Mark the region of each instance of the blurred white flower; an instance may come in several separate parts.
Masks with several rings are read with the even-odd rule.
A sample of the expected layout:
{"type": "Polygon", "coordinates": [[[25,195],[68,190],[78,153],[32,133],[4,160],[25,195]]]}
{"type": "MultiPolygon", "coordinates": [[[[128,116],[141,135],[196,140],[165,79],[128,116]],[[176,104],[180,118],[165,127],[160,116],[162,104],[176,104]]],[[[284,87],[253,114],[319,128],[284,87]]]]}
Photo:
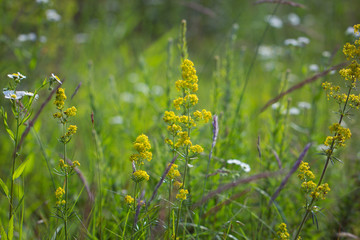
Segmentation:
{"type": "Polygon", "coordinates": [[[284,42],[285,45],[288,46],[299,46],[299,44],[297,40],[295,39],[286,39],[284,42]]]}
{"type": "Polygon", "coordinates": [[[42,4],[45,4],[49,2],[49,0],[36,0],[36,3],[40,4],[44,3],[42,4]]]}
{"type": "Polygon", "coordinates": [[[347,28],[345,33],[347,34],[345,35],[352,35],[356,37],[359,37],[360,35],[360,33],[354,33],[354,28],[351,26],[347,28]]]}
{"type": "Polygon", "coordinates": [[[8,77],[13,79],[17,79],[21,80],[26,78],[27,77],[23,75],[19,72],[17,73],[9,74],[7,75],[8,77]]]}
{"type": "Polygon", "coordinates": [[[304,46],[310,43],[310,39],[306,37],[298,37],[298,39],[297,40],[300,46],[304,46]]]}
{"type": "Polygon", "coordinates": [[[32,32],[31,33],[25,34],[20,34],[17,39],[18,39],[19,42],[31,41],[35,41],[37,38],[36,34],[32,32]]]}
{"type": "Polygon", "coordinates": [[[300,24],[300,18],[297,14],[293,13],[290,13],[288,16],[288,20],[291,25],[295,26],[300,24]]]}
{"type": "Polygon", "coordinates": [[[139,82],[140,83],[136,83],[134,87],[136,91],[137,90],[139,92],[141,92],[146,95],[148,94],[150,90],[147,84],[139,82]]]}
{"type": "Polygon", "coordinates": [[[46,43],[47,41],[47,37],[45,36],[40,36],[39,41],[42,43],[46,43]]]}
{"type": "Polygon", "coordinates": [[[277,102],[273,104],[272,103],[271,107],[274,111],[275,110],[279,108],[280,106],[280,104],[281,103],[277,102]]]}
{"type": "Polygon", "coordinates": [[[308,44],[310,43],[310,42],[309,38],[305,37],[298,37],[298,39],[286,39],[284,42],[285,45],[288,46],[303,47],[308,44]]]}
{"type": "Polygon", "coordinates": [[[309,70],[313,72],[318,72],[319,70],[319,66],[316,64],[313,64],[309,65],[309,70]]]}
{"type": "Polygon", "coordinates": [[[127,92],[123,92],[122,94],[121,92],[120,98],[125,102],[129,102],[129,103],[134,101],[134,95],[131,93],[127,92]]]}
{"type": "Polygon", "coordinates": [[[52,9],[47,9],[46,12],[46,16],[47,20],[56,22],[61,20],[61,16],[58,14],[56,10],[52,9]]]}
{"type": "Polygon", "coordinates": [[[336,74],[337,71],[335,70],[333,70],[328,73],[331,75],[332,75],[336,74]]]}
{"type": "Polygon", "coordinates": [[[311,104],[307,102],[299,102],[298,105],[299,108],[306,109],[311,109],[311,104]]]}
{"type": "Polygon", "coordinates": [[[249,165],[249,164],[239,161],[241,160],[234,159],[231,159],[227,160],[228,165],[229,164],[233,164],[238,165],[243,169],[243,171],[248,173],[248,171],[249,173],[251,169],[249,165]]]}
{"type": "Polygon", "coordinates": [[[265,21],[269,23],[269,25],[275,28],[282,28],[283,24],[282,20],[278,17],[274,15],[269,15],[265,17],[265,21]]]}
{"type": "Polygon", "coordinates": [[[263,58],[264,59],[269,59],[273,58],[277,56],[281,56],[282,54],[283,53],[281,48],[279,47],[274,46],[260,45],[258,51],[259,56],[263,58]]]}
{"type": "MultiPolygon", "coordinates": [[[[34,93],[29,92],[25,91],[17,91],[9,90],[5,90],[4,92],[3,90],[4,97],[7,99],[17,99],[15,100],[21,99],[25,96],[34,96],[34,93]]],[[[39,96],[38,95],[37,93],[35,96],[35,100],[37,100],[39,96]]]]}
{"type": "Polygon", "coordinates": [[[322,51],[322,56],[326,58],[327,58],[331,57],[331,53],[328,51],[324,51],[323,53],[322,51]]]}
{"type": "Polygon", "coordinates": [[[117,116],[115,116],[110,119],[110,124],[118,125],[123,124],[123,117],[119,115],[117,116]]]}
{"type": "Polygon", "coordinates": [[[56,81],[60,84],[62,84],[62,81],[61,83],[60,78],[52,73],[50,78],[56,81]]]}
{"type": "Polygon", "coordinates": [[[289,114],[292,115],[299,115],[300,114],[300,110],[298,108],[294,107],[293,107],[289,109],[289,114]]]}

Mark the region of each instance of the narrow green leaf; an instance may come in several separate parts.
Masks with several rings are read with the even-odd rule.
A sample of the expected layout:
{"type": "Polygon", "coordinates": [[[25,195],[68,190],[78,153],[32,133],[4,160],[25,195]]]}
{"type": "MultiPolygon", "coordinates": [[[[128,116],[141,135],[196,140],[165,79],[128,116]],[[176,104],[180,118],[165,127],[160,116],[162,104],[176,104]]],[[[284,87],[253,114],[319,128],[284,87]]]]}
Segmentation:
{"type": "Polygon", "coordinates": [[[8,240],[7,234],[6,233],[1,222],[0,223],[0,235],[2,240],[8,240]]]}
{"type": "Polygon", "coordinates": [[[28,161],[24,161],[15,171],[13,175],[13,180],[18,179],[16,178],[20,177],[23,172],[26,166],[27,162],[28,161]]]}
{"type": "Polygon", "coordinates": [[[14,141],[14,134],[9,127],[7,121],[7,113],[4,111],[2,111],[3,119],[5,128],[9,135],[12,140],[14,141]]]}
{"type": "Polygon", "coordinates": [[[8,240],[12,240],[13,239],[14,227],[14,222],[13,218],[14,216],[13,214],[9,222],[8,233],[8,240]]]}
{"type": "Polygon", "coordinates": [[[9,191],[6,185],[2,180],[0,177],[0,184],[7,198],[9,198],[9,191]]]}

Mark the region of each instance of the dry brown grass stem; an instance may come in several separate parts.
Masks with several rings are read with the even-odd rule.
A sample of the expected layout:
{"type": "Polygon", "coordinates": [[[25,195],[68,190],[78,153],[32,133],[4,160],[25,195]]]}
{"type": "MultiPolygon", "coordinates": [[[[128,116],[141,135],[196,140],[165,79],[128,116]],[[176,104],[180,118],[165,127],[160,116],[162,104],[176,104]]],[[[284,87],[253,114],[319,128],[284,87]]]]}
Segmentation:
{"type": "MultiPolygon", "coordinates": [[[[20,148],[23,143],[25,138],[28,134],[39,116],[45,107],[49,102],[52,98],[52,96],[56,93],[57,89],[61,87],[61,84],[60,84],[55,88],[53,89],[49,95],[44,101],[41,105],[41,106],[32,119],[27,122],[27,124],[26,128],[22,134],[21,138],[14,153],[19,151],[20,148]]],[[[63,84],[65,81],[65,79],[63,79],[62,82],[63,84]]]]}
{"type": "Polygon", "coordinates": [[[270,206],[277,197],[282,189],[284,188],[290,177],[298,168],[300,164],[306,155],[311,145],[311,143],[309,143],[305,146],[304,150],[301,153],[299,157],[289,172],[286,176],[282,181],[280,185],[277,189],[276,191],[271,198],[269,204],[270,206]]]}
{"type": "Polygon", "coordinates": [[[250,189],[247,189],[245,190],[233,195],[228,199],[220,203],[212,208],[202,216],[199,216],[205,218],[210,216],[215,216],[218,211],[221,210],[222,207],[229,204],[237,199],[242,196],[250,192],[250,189]]]}
{"type": "Polygon", "coordinates": [[[306,79],[292,87],[285,91],[281,93],[277,96],[274,98],[270,100],[261,108],[260,113],[264,111],[271,105],[275,103],[283,97],[288,94],[296,90],[301,88],[307,84],[311,83],[320,78],[325,76],[330,72],[334,70],[337,70],[345,66],[346,66],[347,62],[342,62],[344,63],[341,63],[331,67],[330,68],[307,79],[306,79]]]}
{"type": "Polygon", "coordinates": [[[302,8],[306,8],[306,6],[302,4],[290,1],[276,0],[259,0],[254,3],[254,5],[258,4],[269,3],[277,3],[285,5],[288,5],[294,7],[302,8]]]}
{"type": "Polygon", "coordinates": [[[171,167],[174,163],[176,159],[177,159],[179,155],[176,155],[172,160],[165,170],[160,180],[156,186],[154,190],[152,195],[147,204],[147,207],[150,206],[151,201],[155,198],[156,195],[158,190],[164,181],[166,176],[168,173],[171,167]]]}
{"type": "Polygon", "coordinates": [[[271,172],[267,172],[256,174],[246,178],[239,179],[230,183],[221,186],[217,189],[209,193],[199,201],[192,205],[193,210],[194,209],[200,206],[218,194],[219,194],[230,189],[235,187],[241,184],[243,184],[270,177],[278,175],[282,173],[284,171],[280,170],[279,171],[271,172]]]}

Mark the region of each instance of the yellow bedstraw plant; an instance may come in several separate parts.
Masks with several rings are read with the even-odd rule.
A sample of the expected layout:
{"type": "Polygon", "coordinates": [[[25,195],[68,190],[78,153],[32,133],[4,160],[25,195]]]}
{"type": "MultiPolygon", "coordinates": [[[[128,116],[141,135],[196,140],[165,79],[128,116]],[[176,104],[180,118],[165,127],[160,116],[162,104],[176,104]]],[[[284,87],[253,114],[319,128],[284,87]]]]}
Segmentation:
{"type": "MultiPolygon", "coordinates": [[[[152,159],[151,145],[149,139],[145,134],[140,134],[136,139],[133,146],[137,153],[132,154],[129,158],[132,164],[133,171],[131,177],[134,182],[134,190],[133,197],[126,195],[124,199],[127,204],[128,204],[129,208],[128,213],[126,218],[122,236],[124,239],[127,226],[128,218],[132,209],[135,214],[137,205],[142,203],[140,199],[138,199],[138,193],[140,192],[140,188],[138,191],[138,185],[145,180],[148,181],[150,177],[146,171],[140,169],[144,164],[144,160],[151,161],[152,159]]],[[[134,226],[132,230],[133,231],[136,226],[134,226]]]]}
{"type": "MultiPolygon", "coordinates": [[[[73,214],[70,205],[68,201],[69,197],[69,191],[68,187],[69,183],[69,176],[74,173],[76,167],[80,166],[80,163],[77,161],[73,161],[67,160],[67,145],[77,131],[77,125],[68,125],[70,118],[76,116],[77,109],[73,106],[64,110],[64,105],[67,98],[65,94],[65,90],[62,88],[57,88],[54,104],[57,110],[53,115],[54,118],[59,120],[59,121],[62,126],[63,135],[61,136],[59,140],[63,145],[63,157],[59,161],[59,170],[56,170],[56,173],[64,178],[64,185],[57,188],[55,193],[56,201],[56,216],[63,220],[64,225],[64,229],[65,239],[67,240],[69,237],[68,221],[72,214],[73,214]]],[[[53,75],[49,78],[60,83],[60,79],[56,75],[52,74],[53,75]]]]}
{"type": "MultiPolygon", "coordinates": [[[[360,40],[355,40],[354,44],[346,43],[343,49],[344,56],[351,62],[348,66],[338,71],[344,80],[345,90],[342,90],[342,87],[325,81],[322,85],[323,89],[326,91],[328,99],[333,98],[339,105],[339,109],[338,113],[340,117],[338,122],[331,125],[329,129],[332,134],[331,136],[327,136],[324,145],[328,148],[324,149],[324,154],[326,157],[326,161],[317,184],[312,181],[315,177],[311,171],[309,165],[305,162],[301,163],[299,170],[300,171],[299,178],[303,181],[302,188],[305,192],[307,194],[305,208],[305,213],[295,235],[294,239],[298,239],[304,224],[311,214],[315,215],[319,208],[314,204],[321,199],[325,199],[325,195],[331,190],[328,184],[323,182],[324,177],[330,161],[333,163],[337,158],[333,156],[335,150],[345,146],[346,141],[351,138],[351,133],[350,129],[343,126],[343,120],[349,113],[350,109],[360,109],[360,96],[353,93],[356,89],[357,82],[360,76],[360,66],[359,62],[360,58],[360,40]]],[[[354,33],[359,35],[360,28],[360,24],[354,26],[354,33]]]]}
{"type": "MultiPolygon", "coordinates": [[[[201,145],[193,144],[191,140],[191,132],[196,127],[198,122],[207,122],[213,118],[210,112],[204,109],[202,111],[194,110],[194,108],[198,102],[198,98],[196,94],[198,90],[198,79],[193,62],[187,59],[184,59],[181,65],[182,76],[182,80],[177,80],[175,84],[176,88],[182,95],[174,100],[173,101],[174,108],[182,113],[178,115],[173,111],[165,111],[163,119],[166,124],[170,137],[165,140],[166,144],[168,144],[173,152],[178,154],[184,161],[184,168],[182,176],[183,177],[182,182],[176,181],[174,183],[180,191],[175,197],[180,201],[180,205],[178,209],[176,223],[175,232],[172,236],[176,239],[179,224],[182,202],[187,199],[189,192],[186,188],[186,180],[188,164],[191,158],[204,151],[201,145]]],[[[173,171],[177,170],[177,165],[175,165],[173,171]]],[[[175,174],[180,177],[180,172],[175,174]]]]}

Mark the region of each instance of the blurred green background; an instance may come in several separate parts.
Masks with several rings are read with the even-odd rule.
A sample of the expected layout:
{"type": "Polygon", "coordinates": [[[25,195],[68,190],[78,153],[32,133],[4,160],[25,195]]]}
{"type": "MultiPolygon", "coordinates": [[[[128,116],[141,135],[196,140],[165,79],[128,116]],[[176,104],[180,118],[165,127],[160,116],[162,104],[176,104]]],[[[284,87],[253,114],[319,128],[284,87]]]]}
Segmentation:
{"type": "MultiPolygon", "coordinates": [[[[53,73],[63,79],[69,107],[75,105],[79,111],[74,121],[80,130],[69,147],[71,159],[80,161],[82,171],[95,192],[95,174],[98,163],[106,177],[102,181],[107,192],[104,205],[104,219],[111,223],[106,226],[114,229],[125,214],[119,205],[126,190],[130,189],[131,164],[128,160],[135,137],[142,133],[149,135],[153,148],[154,159],[151,164],[148,197],[171,156],[163,141],[166,136],[166,127],[162,120],[163,112],[169,109],[169,100],[177,96],[173,83],[180,78],[180,51],[178,47],[181,20],[187,20],[187,39],[189,58],[194,62],[199,78],[199,106],[210,110],[220,118],[220,135],[214,155],[221,160],[212,162],[211,171],[224,167],[230,169],[225,159],[239,159],[251,165],[252,173],[278,169],[271,150],[277,150],[284,166],[290,168],[306,144],[311,142],[313,146],[307,159],[314,167],[314,172],[320,174],[322,162],[317,153],[328,132],[328,125],[337,119],[337,105],[327,101],[321,89],[321,79],[294,92],[260,114],[260,109],[281,91],[343,61],[342,45],[356,38],[348,28],[360,22],[360,0],[296,1],[300,7],[267,3],[259,4],[255,1],[221,0],[185,1],[155,0],[113,1],[109,0],[72,0],[60,1],[42,0],[22,1],[0,0],[0,80],[3,87],[7,86],[9,73],[20,72],[28,77],[21,84],[20,90],[32,91],[53,73]],[[93,139],[91,116],[92,111],[95,117],[94,126],[100,140],[102,162],[97,162],[96,144],[93,139]],[[264,157],[259,160],[256,143],[259,136],[264,157]],[[238,115],[236,111],[248,75],[248,82],[238,115]],[[215,56],[218,56],[220,67],[216,73],[215,56]],[[80,84],[80,88],[74,98],[69,98],[80,84]]],[[[49,220],[54,201],[52,184],[44,156],[50,159],[50,169],[56,167],[61,147],[57,140],[61,134],[60,127],[52,115],[56,110],[51,101],[44,109],[22,148],[20,160],[29,159],[30,163],[26,169],[26,231],[29,239],[52,233],[51,223],[38,224],[38,219],[49,220]]],[[[360,235],[358,204],[352,209],[346,204],[359,195],[359,150],[357,142],[359,137],[358,114],[354,114],[346,123],[352,129],[353,137],[347,149],[340,155],[345,164],[336,164],[328,173],[332,193],[325,205],[329,211],[321,220],[321,229],[331,229],[314,235],[315,227],[307,234],[315,239],[334,237],[335,225],[343,220],[350,221],[345,230],[360,235]]],[[[301,216],[295,211],[302,206],[298,180],[293,176],[293,186],[285,188],[286,194],[279,196],[279,204],[294,230],[301,216]],[[294,195],[300,200],[289,203],[288,197],[294,195]]],[[[2,125],[0,131],[0,176],[5,182],[10,174],[10,158],[14,147],[2,125]]],[[[194,138],[209,152],[213,132],[209,123],[194,134],[194,138]]],[[[192,187],[201,186],[207,157],[203,156],[194,162],[194,176],[192,187]]],[[[214,178],[214,186],[247,175],[234,168],[232,173],[222,179],[214,178]]],[[[269,195],[273,194],[281,179],[270,179],[265,185],[269,195]]],[[[7,213],[7,201],[0,195],[0,217],[5,220],[7,213]]],[[[255,227],[246,226],[250,239],[260,239],[260,230],[255,227]]],[[[9,123],[13,121],[8,99],[0,98],[0,103],[9,114],[9,123]]],[[[44,89],[34,107],[36,112],[49,93],[44,89]]],[[[87,200],[85,194],[77,205],[82,214],[87,200]]],[[[81,190],[81,184],[75,177],[72,182],[74,189],[81,190]]],[[[337,73],[331,73],[325,79],[341,80],[337,73]]],[[[228,214],[224,212],[219,225],[226,222],[228,214]]],[[[250,198],[254,208],[258,204],[255,198],[250,198]]],[[[202,193],[197,193],[193,199],[200,199],[202,193]]]]}

